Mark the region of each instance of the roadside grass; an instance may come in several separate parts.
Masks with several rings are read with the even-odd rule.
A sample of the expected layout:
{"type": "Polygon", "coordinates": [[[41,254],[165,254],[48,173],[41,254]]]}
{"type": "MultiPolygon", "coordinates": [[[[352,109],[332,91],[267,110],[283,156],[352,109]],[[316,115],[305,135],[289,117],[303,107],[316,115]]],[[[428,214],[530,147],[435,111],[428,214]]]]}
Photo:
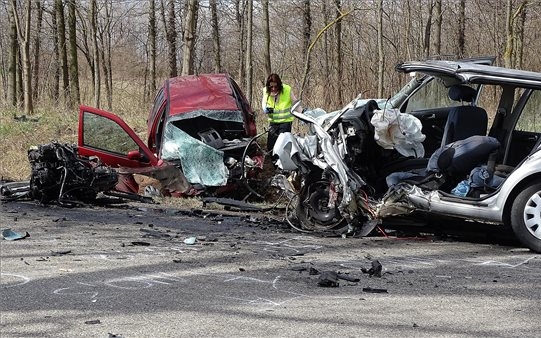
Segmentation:
{"type": "Polygon", "coordinates": [[[1,160],[0,163],[0,177],[4,180],[28,180],[30,176],[30,165],[28,161],[27,154],[28,149],[32,146],[48,143],[52,141],[57,141],[61,143],[76,143],[77,139],[77,114],[66,111],[58,110],[58,108],[38,108],[33,115],[24,117],[21,111],[11,108],[3,107],[0,111],[0,138],[2,141],[0,145],[1,160]]]}

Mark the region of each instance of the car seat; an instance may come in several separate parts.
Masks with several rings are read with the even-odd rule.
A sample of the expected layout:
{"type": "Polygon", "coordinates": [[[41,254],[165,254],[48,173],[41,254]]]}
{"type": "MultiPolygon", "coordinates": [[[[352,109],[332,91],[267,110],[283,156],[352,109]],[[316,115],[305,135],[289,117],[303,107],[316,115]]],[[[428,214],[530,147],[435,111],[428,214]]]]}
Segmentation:
{"type": "Polygon", "coordinates": [[[449,88],[448,96],[451,100],[460,102],[464,105],[453,107],[449,112],[442,139],[441,146],[476,135],[485,136],[487,132],[488,118],[486,111],[482,108],[473,105],[478,92],[475,89],[465,85],[456,85],[449,88]],[[470,103],[465,106],[464,103],[470,103]]]}
{"type": "Polygon", "coordinates": [[[493,153],[498,151],[500,144],[497,139],[487,136],[474,135],[462,140],[453,142],[441,147],[433,153],[425,169],[406,172],[396,172],[386,177],[387,186],[391,187],[402,182],[413,184],[428,189],[437,189],[446,190],[456,186],[457,183],[462,180],[476,167],[487,162],[493,153]]]}

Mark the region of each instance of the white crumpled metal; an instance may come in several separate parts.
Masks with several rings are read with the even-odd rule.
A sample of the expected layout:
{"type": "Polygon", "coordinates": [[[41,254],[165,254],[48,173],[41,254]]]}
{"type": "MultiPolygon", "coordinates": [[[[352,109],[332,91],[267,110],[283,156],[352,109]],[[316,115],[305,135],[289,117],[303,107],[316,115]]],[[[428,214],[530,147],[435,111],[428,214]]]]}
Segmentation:
{"type": "Polygon", "coordinates": [[[375,110],[371,122],[375,129],[375,133],[374,137],[376,142],[382,147],[386,149],[396,149],[402,156],[421,158],[425,155],[424,147],[422,143],[426,137],[422,132],[422,125],[419,119],[410,114],[401,113],[398,109],[387,109],[383,110],[375,110]]]}

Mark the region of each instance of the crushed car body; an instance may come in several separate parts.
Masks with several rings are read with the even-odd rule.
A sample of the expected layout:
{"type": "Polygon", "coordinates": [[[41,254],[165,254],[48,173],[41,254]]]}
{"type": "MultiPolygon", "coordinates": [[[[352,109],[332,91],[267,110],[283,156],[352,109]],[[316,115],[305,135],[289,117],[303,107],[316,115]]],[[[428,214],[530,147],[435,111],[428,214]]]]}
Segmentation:
{"type": "Polygon", "coordinates": [[[541,73],[503,68],[480,62],[429,60],[403,63],[397,66],[397,71],[414,75],[418,84],[400,92],[399,105],[388,107],[389,101],[373,100],[355,100],[338,113],[329,113],[319,123],[312,117],[296,117],[311,125],[312,131],[306,138],[288,134],[280,149],[275,147],[274,151],[283,157],[284,168],[294,172],[297,179],[296,199],[291,205],[293,218],[289,223],[303,231],[335,229],[346,225],[365,229],[379,220],[385,222],[396,216],[407,216],[419,220],[437,222],[439,215],[510,227],[523,245],[537,252],[541,252],[541,133],[541,73]],[[489,90],[496,103],[493,111],[480,105],[479,100],[481,93],[489,90]],[[394,112],[396,125],[384,124],[383,131],[377,131],[388,112],[394,112]],[[422,133],[408,135],[409,130],[422,133]],[[400,119],[407,115],[414,119],[400,119]]]}
{"type": "Polygon", "coordinates": [[[207,191],[218,194],[232,189],[236,182],[245,177],[255,176],[263,167],[264,153],[256,142],[251,142],[256,133],[254,114],[243,93],[233,79],[228,74],[203,74],[184,76],[167,79],[158,91],[147,121],[147,143],[143,142],[133,130],[119,117],[109,112],[86,106],[80,106],[78,144],[81,154],[97,156],[105,163],[120,170],[120,181],[116,188],[121,191],[138,192],[139,186],[133,178],[133,174],[149,174],[153,177],[166,177],[171,182],[172,174],[179,175],[175,186],[165,183],[162,187],[162,194],[175,196],[194,195],[207,191]],[[168,174],[156,174],[162,168],[167,168],[168,174]],[[168,167],[172,165],[180,169],[174,172],[168,167]],[[152,170],[141,170],[152,166],[152,170]]]}

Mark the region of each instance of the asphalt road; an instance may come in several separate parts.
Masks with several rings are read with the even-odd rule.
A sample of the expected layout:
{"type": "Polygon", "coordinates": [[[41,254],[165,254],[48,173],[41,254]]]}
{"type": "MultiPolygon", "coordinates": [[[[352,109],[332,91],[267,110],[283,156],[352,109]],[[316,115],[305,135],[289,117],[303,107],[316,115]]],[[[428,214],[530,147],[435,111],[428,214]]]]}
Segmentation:
{"type": "Polygon", "coordinates": [[[0,296],[2,337],[332,337],[539,337],[541,328],[541,256],[521,248],[495,243],[474,241],[470,238],[444,240],[429,236],[411,238],[374,236],[366,238],[327,237],[290,231],[287,226],[259,215],[217,215],[203,211],[192,213],[150,205],[131,204],[69,209],[55,206],[40,207],[33,202],[9,202],[1,205],[0,225],[18,232],[28,232],[30,237],[14,241],[0,240],[1,270],[0,296]],[[336,287],[318,286],[323,271],[337,272],[341,276],[336,287]],[[381,278],[367,272],[376,259],[383,266],[381,278]],[[188,244],[194,235],[195,244],[188,244]]]}

